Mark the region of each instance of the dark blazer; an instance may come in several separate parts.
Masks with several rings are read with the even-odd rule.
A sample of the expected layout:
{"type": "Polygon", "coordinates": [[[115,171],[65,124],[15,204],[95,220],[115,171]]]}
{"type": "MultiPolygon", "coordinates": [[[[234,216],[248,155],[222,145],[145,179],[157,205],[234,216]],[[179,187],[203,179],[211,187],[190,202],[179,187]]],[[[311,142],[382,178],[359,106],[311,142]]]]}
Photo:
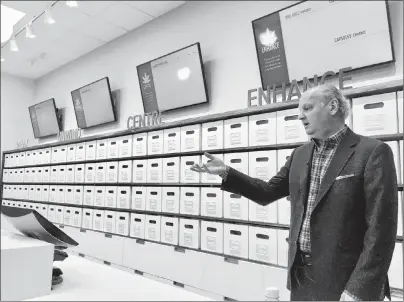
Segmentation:
{"type": "MultiPolygon", "coordinates": [[[[378,140],[358,135],[349,129],[339,145],[322,182],[311,218],[311,251],[313,262],[314,280],[319,281],[319,289],[315,294],[319,300],[338,300],[344,289],[362,300],[380,300],[384,292],[389,297],[388,279],[387,275],[395,245],[398,214],[398,195],[396,171],[392,151],[388,145],[378,140]]],[[[298,238],[304,216],[305,205],[307,201],[312,155],[315,143],[310,142],[295,149],[285,164],[275,176],[267,182],[250,177],[231,168],[226,179],[222,184],[222,189],[243,196],[261,205],[267,205],[290,194],[291,210],[291,218],[289,238],[288,273],[287,289],[291,290],[291,268],[295,260],[298,238]]]]}

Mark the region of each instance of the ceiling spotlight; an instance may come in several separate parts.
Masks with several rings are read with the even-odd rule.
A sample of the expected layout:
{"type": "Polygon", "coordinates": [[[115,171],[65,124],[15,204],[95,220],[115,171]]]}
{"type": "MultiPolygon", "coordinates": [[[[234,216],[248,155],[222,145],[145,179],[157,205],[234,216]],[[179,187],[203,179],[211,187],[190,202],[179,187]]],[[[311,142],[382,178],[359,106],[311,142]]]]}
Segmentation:
{"type": "Polygon", "coordinates": [[[5,61],[4,57],[1,55],[1,62],[5,61]]]}
{"type": "Polygon", "coordinates": [[[70,7],[77,7],[78,5],[77,1],[66,1],[66,5],[70,7]]]}
{"type": "Polygon", "coordinates": [[[45,12],[45,21],[43,21],[47,24],[53,24],[55,23],[55,19],[53,17],[50,9],[46,9],[45,12]]]}
{"type": "Polygon", "coordinates": [[[36,36],[33,31],[31,27],[31,21],[26,27],[26,37],[29,38],[35,38],[36,36]]]}
{"type": "Polygon", "coordinates": [[[17,43],[16,42],[15,37],[13,37],[10,41],[10,50],[13,52],[17,52],[19,50],[18,47],[17,43]]]}

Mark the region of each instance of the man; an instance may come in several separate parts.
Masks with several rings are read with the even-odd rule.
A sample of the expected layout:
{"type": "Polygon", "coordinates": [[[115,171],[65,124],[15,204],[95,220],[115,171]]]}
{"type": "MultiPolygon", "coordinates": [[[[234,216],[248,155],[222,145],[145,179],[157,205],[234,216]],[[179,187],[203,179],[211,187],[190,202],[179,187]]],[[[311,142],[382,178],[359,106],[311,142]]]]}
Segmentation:
{"type": "Polygon", "coordinates": [[[291,292],[291,300],[383,300],[385,296],[390,297],[387,273],[390,265],[394,248],[397,228],[398,206],[397,178],[392,151],[387,144],[375,139],[357,135],[344,124],[349,112],[349,106],[347,101],[339,90],[331,85],[321,85],[306,91],[299,100],[299,117],[311,141],[295,149],[280,171],[268,182],[250,177],[225,165],[221,160],[207,153],[205,155],[210,159],[207,164],[193,166],[191,170],[219,175],[223,178],[222,189],[245,197],[265,206],[283,197],[290,196],[291,206],[291,224],[289,236],[288,275],[287,287],[291,292]]]}

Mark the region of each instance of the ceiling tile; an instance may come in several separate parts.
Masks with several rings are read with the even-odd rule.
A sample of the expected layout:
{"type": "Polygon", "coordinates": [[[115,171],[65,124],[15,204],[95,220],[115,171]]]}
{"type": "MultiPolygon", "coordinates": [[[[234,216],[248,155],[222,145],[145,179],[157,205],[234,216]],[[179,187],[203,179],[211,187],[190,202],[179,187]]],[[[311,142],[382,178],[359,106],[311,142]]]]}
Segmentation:
{"type": "Polygon", "coordinates": [[[152,16],[157,17],[164,14],[169,11],[182,5],[186,2],[184,1],[121,1],[148,14],[152,16]]]}
{"type": "Polygon", "coordinates": [[[78,4],[79,4],[75,9],[92,16],[98,15],[100,13],[105,10],[112,5],[116,1],[79,1],[78,4]]]}
{"type": "Polygon", "coordinates": [[[152,17],[143,13],[136,9],[131,6],[121,2],[117,2],[114,4],[105,11],[99,14],[99,17],[110,23],[114,24],[125,29],[129,31],[134,29],[153,19],[152,17]]]}
{"type": "Polygon", "coordinates": [[[48,6],[54,2],[55,1],[1,1],[2,4],[6,6],[10,7],[31,15],[37,15],[43,12],[48,6]]]}

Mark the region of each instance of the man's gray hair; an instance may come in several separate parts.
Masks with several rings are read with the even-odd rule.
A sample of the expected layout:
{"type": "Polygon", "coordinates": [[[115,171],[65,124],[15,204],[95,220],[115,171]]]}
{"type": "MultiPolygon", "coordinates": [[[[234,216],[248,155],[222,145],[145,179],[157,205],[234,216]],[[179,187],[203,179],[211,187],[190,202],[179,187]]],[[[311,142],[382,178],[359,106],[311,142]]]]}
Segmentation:
{"type": "Polygon", "coordinates": [[[344,120],[349,116],[350,112],[350,104],[343,94],[338,88],[333,85],[329,84],[324,84],[311,88],[313,89],[309,89],[314,92],[312,93],[319,92],[324,98],[324,103],[326,104],[330,101],[334,99],[337,100],[338,104],[338,114],[344,118],[344,120]]]}

